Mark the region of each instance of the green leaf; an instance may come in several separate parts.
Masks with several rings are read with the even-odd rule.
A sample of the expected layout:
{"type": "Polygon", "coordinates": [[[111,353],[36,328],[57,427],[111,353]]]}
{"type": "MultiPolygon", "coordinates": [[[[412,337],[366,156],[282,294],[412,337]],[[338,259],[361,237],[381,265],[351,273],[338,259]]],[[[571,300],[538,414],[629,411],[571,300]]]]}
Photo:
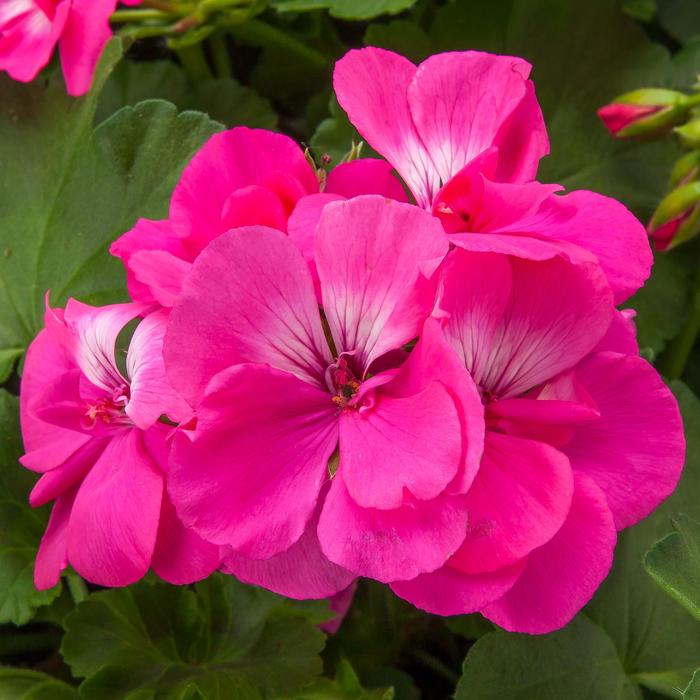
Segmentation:
{"type": "Polygon", "coordinates": [[[79,696],[77,689],[63,682],[43,673],[21,668],[0,668],[0,699],[5,700],[78,700],[79,696]]]}
{"type": "Polygon", "coordinates": [[[446,625],[453,633],[471,640],[476,640],[494,629],[494,625],[480,614],[474,613],[475,614],[463,615],[446,618],[446,625]]]}
{"type": "Polygon", "coordinates": [[[375,46],[399,53],[417,63],[428,57],[433,51],[433,44],[431,39],[425,31],[415,22],[402,19],[398,19],[385,23],[375,23],[370,25],[365,32],[364,43],[369,46],[375,46]]]}
{"type": "Polygon", "coordinates": [[[33,582],[33,566],[38,546],[48,519],[48,508],[32,509],[28,502],[28,495],[36,479],[17,462],[21,451],[17,399],[0,388],[0,623],[10,622],[20,625],[29,621],[38,607],[49,604],[59,595],[61,588],[60,584],[48,591],[36,591],[33,582]]]}
{"type": "Polygon", "coordinates": [[[614,645],[604,631],[582,615],[561,631],[537,637],[498,631],[489,633],[479,639],[470,650],[464,662],[463,675],[456,689],[455,700],[562,700],[589,700],[594,697],[609,700],[634,700],[641,697],[640,692],[626,675],[614,645]]]}
{"type": "Polygon", "coordinates": [[[658,4],[658,20],[662,27],[679,41],[685,43],[700,35],[700,4],[695,0],[661,0],[658,4]]]}
{"type": "Polygon", "coordinates": [[[294,700],[393,700],[395,696],[393,688],[378,688],[367,690],[363,688],[355,672],[349,662],[344,659],[339,662],[334,681],[327,678],[320,678],[312,685],[295,694],[294,700]]]}
{"type": "Polygon", "coordinates": [[[130,228],[138,217],[165,217],[170,194],[183,168],[205,139],[221,127],[204,115],[191,112],[177,114],[175,107],[166,102],[152,101],[123,109],[93,130],[92,123],[99,89],[122,52],[115,39],[106,48],[90,94],[78,100],[67,97],[62,83],[37,81],[28,86],[0,77],[0,234],[5,255],[0,256],[0,351],[25,347],[41,327],[46,289],[51,291],[51,302],[60,305],[71,295],[90,303],[108,303],[125,297],[124,273],[119,263],[106,252],[111,241],[130,228]]]}
{"type": "Polygon", "coordinates": [[[682,515],[674,521],[675,531],[669,534],[657,543],[646,555],[644,561],[645,568],[655,581],[693,615],[700,620],[700,522],[682,515]]]}
{"type": "Polygon", "coordinates": [[[700,700],[700,669],[695,671],[689,685],[685,689],[682,696],[683,700],[700,700]]]}
{"type": "Polygon", "coordinates": [[[81,696],[97,700],[156,697],[160,699],[203,698],[210,700],[253,700],[294,694],[311,681],[322,669],[318,652],[323,648],[324,637],[302,607],[289,605],[281,598],[260,589],[244,586],[230,577],[215,575],[190,589],[157,584],[141,583],[127,588],[97,593],[81,604],[65,620],[66,633],[61,651],[76,676],[86,678],[81,687],[81,696]]]}
{"type": "Polygon", "coordinates": [[[700,518],[700,501],[697,496],[700,491],[700,402],[683,384],[676,382],[672,387],[679,401],[684,420],[687,442],[686,463],[680,484],[675,493],[650,516],[635,526],[620,534],[616,551],[613,569],[586,610],[587,614],[606,630],[616,646],[626,672],[636,681],[660,693],[675,697],[679,689],[686,686],[693,672],[700,664],[700,629],[696,620],[649,577],[643,567],[642,560],[647,550],[662,536],[668,532],[671,518],[683,512],[696,519],[700,518]]]}
{"type": "Polygon", "coordinates": [[[354,20],[366,20],[386,14],[397,14],[406,10],[413,6],[418,0],[272,0],[271,5],[280,12],[304,12],[322,9],[327,9],[330,15],[339,19],[354,20]]]}

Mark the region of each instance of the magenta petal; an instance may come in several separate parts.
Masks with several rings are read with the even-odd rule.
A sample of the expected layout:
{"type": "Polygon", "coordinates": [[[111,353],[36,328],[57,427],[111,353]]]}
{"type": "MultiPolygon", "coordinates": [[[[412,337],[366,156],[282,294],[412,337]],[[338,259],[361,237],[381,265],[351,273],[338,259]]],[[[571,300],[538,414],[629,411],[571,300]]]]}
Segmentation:
{"type": "Polygon", "coordinates": [[[170,381],[192,405],[196,405],[210,379],[222,370],[239,362],[266,363],[325,389],[325,371],[331,361],[329,348],[323,332],[309,268],[295,244],[281,232],[262,227],[245,227],[228,232],[217,239],[198,257],[171,314],[164,349],[166,368],[170,381]]]}
{"type": "MultiPolygon", "coordinates": [[[[238,127],[211,137],[186,167],[171,199],[170,217],[176,230],[187,239],[192,251],[199,252],[212,240],[231,227],[225,216],[225,207],[236,190],[252,186],[263,186],[283,195],[285,187],[279,183],[275,187],[275,179],[281,176],[292,179],[300,189],[299,196],[318,192],[316,177],[298,145],[287,136],[265,130],[238,127]]],[[[256,225],[270,222],[265,211],[261,210],[256,225]]],[[[293,208],[294,202],[290,202],[289,211],[293,208]]]]}
{"type": "Polygon", "coordinates": [[[319,521],[318,534],[322,550],[329,559],[361,576],[365,576],[385,582],[414,578],[420,574],[436,570],[455,552],[463,540],[466,531],[467,515],[463,497],[443,495],[433,500],[422,502],[409,499],[402,507],[395,510],[366,509],[359,506],[349,497],[340,470],[334,478],[319,521]]]}
{"type": "Polygon", "coordinates": [[[91,582],[105,586],[121,586],[130,584],[141,578],[148,571],[154,549],[160,514],[163,491],[163,476],[143,445],[141,431],[132,428],[113,438],[79,488],[71,514],[68,541],[69,560],[78,573],[91,582]]]}
{"type": "Polygon", "coordinates": [[[616,539],[615,525],[604,495],[591,479],[577,472],[575,479],[575,489],[570,513],[561,530],[545,545],[528,556],[526,567],[516,583],[503,597],[484,607],[481,611],[487,618],[509,631],[542,634],[561,628],[589,601],[611,567],[616,539]]]}
{"type": "Polygon", "coordinates": [[[72,0],[68,17],[60,42],[61,63],[66,82],[68,94],[75,96],[80,96],[89,90],[97,63],[104,47],[110,37],[109,18],[116,6],[116,0],[72,0]]]}
{"type": "Polygon", "coordinates": [[[268,559],[260,560],[251,559],[233,552],[226,557],[222,565],[222,571],[234,575],[243,582],[264,587],[281,595],[297,599],[317,599],[329,597],[347,588],[356,577],[353,573],[329,561],[321,551],[316,532],[322,501],[320,500],[314,517],[309,521],[302,537],[287,550],[268,559]]]}
{"type": "Polygon", "coordinates": [[[158,303],[169,308],[180,291],[184,276],[190,267],[189,261],[191,257],[186,250],[180,237],[173,231],[172,224],[168,221],[155,221],[147,219],[139,219],[131,230],[125,233],[110,246],[110,254],[120,257],[127,271],[127,283],[130,296],[135,302],[158,303]]]}
{"type": "Polygon", "coordinates": [[[357,580],[356,580],[345,589],[330,597],[328,602],[331,611],[335,613],[335,617],[318,626],[328,634],[333,634],[337,633],[351,606],[357,587],[357,580]]]}
{"type": "Polygon", "coordinates": [[[394,593],[421,609],[434,614],[446,616],[466,614],[476,612],[489,603],[499,598],[513,586],[524,567],[524,561],[489,573],[467,574],[451,567],[449,563],[434,572],[422,575],[408,581],[398,581],[390,584],[394,593]]]}
{"type": "Polygon", "coordinates": [[[479,471],[466,497],[469,519],[466,539],[460,549],[451,560],[450,565],[466,573],[477,573],[495,570],[514,563],[550,540],[564,523],[570,508],[573,491],[573,476],[568,458],[559,451],[542,443],[487,431],[485,451],[479,471]]]}
{"type": "Polygon", "coordinates": [[[338,352],[355,352],[354,358],[360,368],[366,369],[374,359],[401,346],[417,336],[434,303],[434,286],[431,277],[447,252],[448,242],[440,224],[434,217],[416,207],[373,195],[365,195],[348,201],[331,203],[324,208],[317,231],[316,248],[316,263],[322,291],[324,311],[338,352]]]}
{"type": "Polygon", "coordinates": [[[635,355],[639,354],[639,349],[636,337],[637,333],[634,318],[637,312],[632,309],[625,309],[621,311],[616,311],[606,334],[601,340],[594,350],[594,352],[603,352],[608,351],[631,355],[635,355]]]}
{"type": "Polygon", "coordinates": [[[35,587],[39,590],[47,590],[59,583],[61,572],[69,565],[67,560],[69,520],[76,492],[74,488],[58,498],[52,509],[48,524],[40,544],[35,561],[34,576],[35,587]]]}
{"type": "Polygon", "coordinates": [[[364,194],[377,194],[402,202],[407,202],[408,198],[404,189],[399,180],[393,173],[393,166],[385,160],[366,158],[339,164],[329,172],[326,181],[325,192],[338,195],[347,199],[364,194]]]}
{"type": "Polygon", "coordinates": [[[446,337],[462,358],[477,385],[497,398],[507,398],[519,395],[575,364],[592,350],[606,332],[613,314],[612,295],[599,267],[593,264],[572,264],[559,256],[545,261],[532,261],[514,257],[483,253],[473,253],[458,249],[450,253],[443,270],[443,286],[439,307],[449,314],[444,328],[446,337]]]}
{"type": "Polygon", "coordinates": [[[439,175],[414,125],[408,103],[408,89],[417,69],[411,62],[396,53],[373,47],[367,47],[359,50],[352,50],[336,63],[334,71],[334,88],[339,102],[363,137],[394,166],[408,185],[420,206],[429,208],[433,197],[440,187],[439,175]]]}
{"type": "MultiPolygon", "coordinates": [[[[418,132],[433,161],[443,183],[448,182],[467,163],[498,141],[502,141],[510,150],[508,157],[514,161],[506,171],[518,172],[517,163],[522,158],[527,158],[527,166],[520,170],[530,178],[536,170],[536,163],[544,153],[533,148],[528,136],[531,131],[543,131],[543,120],[535,101],[534,106],[529,103],[518,113],[518,121],[509,123],[509,134],[502,131],[505,123],[528,94],[528,77],[531,66],[520,58],[471,51],[436,54],[421,63],[408,89],[410,111],[418,132]]],[[[387,80],[393,80],[393,73],[387,72],[387,80]]]]}
{"type": "Polygon", "coordinates": [[[655,369],[643,358],[606,352],[593,354],[576,368],[576,377],[590,394],[600,411],[600,419],[576,428],[572,441],[562,449],[570,458],[573,468],[585,472],[604,491],[618,529],[630,526],[646,516],[673,492],[681,473],[685,452],[682,421],[676,400],[655,369]]]}
{"type": "Polygon", "coordinates": [[[174,391],[166,377],[162,352],[168,314],[164,311],[158,311],[148,315],[139,323],[131,339],[126,360],[126,366],[130,384],[130,398],[124,410],[138,428],[146,430],[163,415],[167,415],[171,420],[178,422],[191,415],[192,410],[186,402],[174,391]]]}
{"type": "Polygon", "coordinates": [[[212,381],[198,410],[198,420],[193,439],[180,432],[176,437],[171,452],[168,491],[182,521],[207,540],[221,545],[228,544],[245,557],[268,558],[286,550],[301,537],[315,508],[321,486],[327,474],[328,461],[337,444],[337,410],[329,395],[289,374],[266,366],[240,365],[222,372],[212,381]]]}
{"type": "Polygon", "coordinates": [[[622,303],[641,287],[649,275],[653,259],[645,228],[629,210],[616,200],[590,191],[576,191],[564,196],[553,195],[549,202],[551,208],[573,207],[575,215],[560,223],[541,228],[540,234],[572,243],[589,250],[595,254],[609,281],[615,295],[615,304],[622,303]]]}
{"type": "Polygon", "coordinates": [[[347,409],[340,414],[340,470],[349,495],[359,505],[365,508],[396,509],[402,506],[405,488],[418,500],[429,500],[438,496],[456,475],[461,463],[462,447],[460,419],[456,405],[446,386],[438,382],[432,382],[421,391],[411,396],[395,398],[377,391],[372,407],[358,409],[347,409]]]}
{"type": "Polygon", "coordinates": [[[165,493],[162,504],[157,538],[152,560],[152,568],[159,577],[175,585],[183,585],[204,579],[217,569],[221,561],[221,548],[203,540],[191,530],[185,528],[177,517],[175,510],[165,493]]]}

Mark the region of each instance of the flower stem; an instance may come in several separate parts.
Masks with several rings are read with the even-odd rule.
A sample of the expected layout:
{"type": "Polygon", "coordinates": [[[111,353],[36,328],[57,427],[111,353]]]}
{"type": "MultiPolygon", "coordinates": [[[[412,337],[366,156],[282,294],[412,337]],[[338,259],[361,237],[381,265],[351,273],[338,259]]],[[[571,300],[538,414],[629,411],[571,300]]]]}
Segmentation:
{"type": "Polygon", "coordinates": [[[87,587],[83,579],[77,575],[67,575],[66,580],[69,591],[74,602],[77,605],[88,598],[89,594],[87,587]]]}
{"type": "Polygon", "coordinates": [[[200,82],[211,78],[212,74],[205,56],[202,43],[195,45],[181,48],[176,51],[177,55],[188,77],[194,82],[200,82]]]}
{"type": "Polygon", "coordinates": [[[428,668],[447,681],[453,686],[457,684],[460,678],[458,674],[446,664],[436,657],[428,652],[421,649],[415,649],[411,652],[415,659],[428,668]]]}
{"type": "Polygon", "coordinates": [[[226,35],[218,31],[210,37],[209,41],[212,59],[216,73],[218,77],[231,77],[231,68],[230,59],[226,43],[226,35]]]}
{"type": "Polygon", "coordinates": [[[669,379],[677,379],[682,376],[692,350],[700,334],[700,267],[696,273],[693,287],[691,291],[688,313],[685,323],[681,331],[670,343],[659,364],[660,371],[669,379]]]}
{"type": "Polygon", "coordinates": [[[122,9],[114,12],[110,17],[110,21],[114,23],[119,23],[136,22],[152,20],[169,20],[173,15],[157,9],[138,9],[130,10],[122,9]]]}

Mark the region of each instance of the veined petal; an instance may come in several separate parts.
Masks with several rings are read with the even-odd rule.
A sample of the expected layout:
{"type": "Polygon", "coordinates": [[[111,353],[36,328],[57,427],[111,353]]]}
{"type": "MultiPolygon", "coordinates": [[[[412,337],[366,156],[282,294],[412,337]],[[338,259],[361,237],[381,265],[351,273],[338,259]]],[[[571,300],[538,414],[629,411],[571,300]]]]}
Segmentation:
{"type": "Polygon", "coordinates": [[[48,524],[39,546],[35,562],[34,573],[34,583],[37,590],[46,590],[51,588],[59,582],[61,573],[68,565],[68,543],[69,521],[77,489],[71,489],[57,499],[52,509],[48,524]]]}
{"type": "Polygon", "coordinates": [[[332,359],[324,335],[308,266],[295,244],[281,232],[263,227],[245,227],[227,232],[212,243],[197,259],[171,314],[164,349],[166,368],[171,383],[192,405],[196,405],[210,379],[226,367],[245,362],[264,363],[293,374],[316,386],[325,388],[325,371],[332,359]]]}
{"type": "Polygon", "coordinates": [[[405,344],[417,335],[434,304],[434,272],[448,251],[447,239],[438,220],[416,207],[373,195],[366,195],[343,202],[330,203],[324,208],[317,231],[316,246],[316,261],[322,292],[324,310],[338,353],[353,352],[355,361],[364,370],[378,357],[405,344]]]}
{"type": "Polygon", "coordinates": [[[329,395],[292,375],[266,366],[243,364],[224,371],[213,379],[199,408],[197,426],[192,438],[181,433],[176,435],[171,454],[168,478],[168,492],[184,525],[192,528],[207,541],[222,545],[227,544],[246,557],[265,559],[285,551],[301,537],[314,511],[322,484],[327,477],[328,461],[337,444],[337,409],[329,395]]]}

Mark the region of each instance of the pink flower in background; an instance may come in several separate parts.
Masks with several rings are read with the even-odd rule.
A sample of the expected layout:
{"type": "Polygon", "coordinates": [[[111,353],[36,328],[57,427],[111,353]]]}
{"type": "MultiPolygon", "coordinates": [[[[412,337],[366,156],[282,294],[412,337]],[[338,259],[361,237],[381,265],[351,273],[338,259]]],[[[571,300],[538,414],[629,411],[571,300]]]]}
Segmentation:
{"type": "Polygon", "coordinates": [[[361,194],[381,194],[403,202],[407,198],[400,183],[391,173],[392,169],[388,163],[375,159],[363,159],[340,165],[329,174],[325,187],[325,194],[320,194],[317,176],[300,147],[290,137],[264,130],[240,127],[212,136],[185,169],[171,199],[169,218],[163,221],[139,220],[133,229],[113,243],[110,253],[121,258],[126,268],[129,293],[134,300],[170,307],[179,292],[184,277],[199,254],[209,243],[227,230],[242,226],[263,225],[287,232],[289,219],[298,203],[303,205],[295,217],[294,230],[295,238],[307,251],[313,240],[313,232],[322,208],[327,202],[361,194]]]}
{"type": "Polygon", "coordinates": [[[479,611],[507,630],[534,633],[548,632],[565,625],[591,597],[611,566],[617,530],[628,527],[647,515],[676,488],[684,457],[682,425],[676,401],[654,369],[638,356],[628,316],[614,311],[612,295],[597,264],[571,264],[561,255],[538,261],[497,254],[468,252],[457,247],[445,262],[438,304],[444,316],[443,332],[447,341],[477,385],[485,407],[486,431],[484,457],[466,498],[470,521],[463,545],[441,570],[392,585],[396,593],[428,611],[446,615],[479,611]]]}
{"type": "Polygon", "coordinates": [[[604,269],[619,304],[633,294],[649,275],[652,257],[644,227],[621,203],[593,192],[576,191],[566,195],[556,194],[562,187],[534,182],[539,161],[549,150],[543,119],[529,75],[530,65],[522,59],[476,52],[445,53],[432,56],[417,67],[398,54],[372,47],[348,52],[335,66],[334,84],[338,100],[366,140],[395,167],[410,188],[418,204],[439,217],[448,233],[464,233],[461,244],[475,250],[513,253],[539,260],[563,249],[572,260],[589,260],[592,252],[604,269]]]}
{"type": "Polygon", "coordinates": [[[347,587],[357,574],[388,581],[438,569],[463,541],[467,520],[463,494],[473,479],[483,445],[483,408],[472,382],[447,345],[437,337],[420,342],[409,356],[402,347],[418,335],[434,304],[435,271],[449,248],[439,222],[417,208],[376,196],[364,196],[324,207],[314,245],[323,304],[323,323],[319,313],[310,272],[298,248],[282,232],[258,226],[229,231],[210,244],[198,258],[171,313],[164,351],[169,379],[197,410],[196,430],[179,432],[174,441],[167,487],[182,521],[209,541],[233,548],[223,567],[246,581],[295,597],[325,597],[347,587]]]}
{"type": "Polygon", "coordinates": [[[120,370],[114,353],[117,337],[127,324],[148,310],[144,305],[125,304],[94,308],[70,299],[65,309],[46,309],[46,326],[29,347],[21,385],[21,422],[26,453],[20,460],[25,467],[42,474],[29,497],[33,507],[55,500],[49,523],[38,552],[35,569],[35,585],[42,590],[56,585],[61,571],[70,563],[85,579],[101,585],[122,586],[140,579],[152,567],[159,576],[173,583],[184,583],[203,578],[219,566],[219,549],[181,526],[164,490],[170,427],[159,422],[162,413],[177,421],[190,415],[187,405],[174,392],[165,378],[162,355],[165,313],[155,312],[141,320],[131,339],[125,361],[126,374],[120,370]]]}
{"type": "MultiPolygon", "coordinates": [[[[54,48],[58,45],[68,93],[74,96],[80,96],[89,90],[98,60],[106,43],[110,37],[109,18],[115,9],[118,0],[4,0],[0,5],[0,70],[5,70],[13,79],[25,82],[33,80],[41,69],[50,61],[54,48]]],[[[136,5],[141,0],[132,0],[124,4],[136,5]]]]}

